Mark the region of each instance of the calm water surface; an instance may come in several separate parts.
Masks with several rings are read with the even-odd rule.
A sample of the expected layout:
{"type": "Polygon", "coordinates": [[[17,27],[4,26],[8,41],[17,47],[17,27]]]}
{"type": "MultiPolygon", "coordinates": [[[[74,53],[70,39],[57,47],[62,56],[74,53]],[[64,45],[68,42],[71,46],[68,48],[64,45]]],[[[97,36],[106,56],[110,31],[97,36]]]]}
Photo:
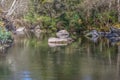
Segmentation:
{"type": "Polygon", "coordinates": [[[6,54],[0,54],[0,80],[119,80],[120,76],[120,48],[119,43],[118,43],[114,45],[110,44],[108,40],[104,39],[103,40],[99,40],[96,43],[84,38],[81,38],[77,41],[73,43],[66,46],[57,47],[53,47],[54,46],[53,44],[51,48],[47,42],[47,38],[45,38],[43,39],[38,40],[34,39],[24,39],[16,40],[15,45],[11,48],[10,48],[6,54]]]}

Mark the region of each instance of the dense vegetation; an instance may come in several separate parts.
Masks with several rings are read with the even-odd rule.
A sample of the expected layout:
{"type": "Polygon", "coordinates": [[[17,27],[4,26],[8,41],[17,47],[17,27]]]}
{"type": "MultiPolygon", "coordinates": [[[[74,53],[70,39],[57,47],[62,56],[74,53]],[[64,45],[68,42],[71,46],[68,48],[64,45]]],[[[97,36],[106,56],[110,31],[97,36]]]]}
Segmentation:
{"type": "Polygon", "coordinates": [[[31,0],[31,4],[29,9],[29,13],[26,15],[25,16],[25,20],[26,18],[29,22],[34,23],[38,22],[39,23],[45,28],[59,29],[64,28],[71,31],[72,32],[79,32],[86,29],[96,28],[100,29],[104,29],[109,26],[116,25],[119,27],[119,14],[118,7],[119,7],[118,3],[114,0],[31,0]]]}
{"type": "MultiPolygon", "coordinates": [[[[11,0],[11,2],[16,1],[16,4],[18,8],[13,8],[15,7],[9,9],[7,15],[13,18],[22,19],[22,23],[23,22],[27,23],[26,27],[29,26],[41,25],[39,26],[43,29],[45,29],[55,31],[62,29],[66,29],[72,33],[81,33],[82,31],[96,28],[96,29],[103,30],[108,29],[108,27],[113,25],[117,27],[120,27],[120,5],[119,0],[26,0],[28,1],[21,0],[19,1],[15,0],[11,0]],[[23,4],[27,4],[25,5],[23,6],[23,4]],[[21,6],[22,4],[22,7],[19,6],[21,6]],[[23,13],[22,11],[23,9],[23,13]]],[[[6,0],[1,0],[4,1],[8,1],[6,0]]],[[[7,5],[7,7],[11,7],[9,6],[7,5]]]]}

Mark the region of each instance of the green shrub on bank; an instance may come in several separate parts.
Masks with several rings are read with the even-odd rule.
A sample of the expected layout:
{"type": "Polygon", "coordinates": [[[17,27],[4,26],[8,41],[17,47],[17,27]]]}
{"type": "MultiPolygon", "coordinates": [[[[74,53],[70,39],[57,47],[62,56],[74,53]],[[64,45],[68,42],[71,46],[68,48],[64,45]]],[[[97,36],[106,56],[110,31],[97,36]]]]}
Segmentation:
{"type": "Polygon", "coordinates": [[[2,28],[0,28],[0,41],[6,41],[10,39],[11,39],[11,33],[6,31],[2,28]]]}
{"type": "Polygon", "coordinates": [[[112,0],[111,2],[106,0],[107,1],[92,0],[91,2],[88,0],[75,0],[77,1],[71,0],[51,0],[42,0],[44,1],[39,0],[33,1],[35,0],[30,0],[32,1],[30,6],[30,10],[29,10],[28,14],[26,14],[24,18],[29,22],[31,23],[35,23],[37,22],[42,25],[43,28],[47,29],[51,29],[55,30],[59,28],[61,29],[61,27],[68,30],[72,32],[76,32],[79,33],[84,30],[88,29],[89,26],[93,28],[101,29],[101,27],[106,28],[105,26],[109,26],[118,23],[118,17],[117,4],[112,0]]]}

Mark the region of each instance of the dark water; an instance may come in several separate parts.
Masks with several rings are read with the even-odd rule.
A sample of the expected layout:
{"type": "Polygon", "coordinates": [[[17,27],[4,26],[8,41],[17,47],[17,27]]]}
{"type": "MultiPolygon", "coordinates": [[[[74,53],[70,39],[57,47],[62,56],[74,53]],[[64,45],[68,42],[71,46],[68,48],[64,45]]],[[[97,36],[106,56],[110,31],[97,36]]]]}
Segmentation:
{"type": "Polygon", "coordinates": [[[31,39],[17,40],[15,45],[11,48],[8,51],[8,53],[0,55],[0,80],[119,80],[120,76],[120,48],[119,43],[118,43],[114,45],[110,44],[108,40],[105,39],[99,40],[95,43],[90,40],[83,38],[81,38],[77,41],[73,43],[66,46],[56,47],[52,47],[48,46],[47,39],[48,38],[45,38],[41,40],[31,39]]]}

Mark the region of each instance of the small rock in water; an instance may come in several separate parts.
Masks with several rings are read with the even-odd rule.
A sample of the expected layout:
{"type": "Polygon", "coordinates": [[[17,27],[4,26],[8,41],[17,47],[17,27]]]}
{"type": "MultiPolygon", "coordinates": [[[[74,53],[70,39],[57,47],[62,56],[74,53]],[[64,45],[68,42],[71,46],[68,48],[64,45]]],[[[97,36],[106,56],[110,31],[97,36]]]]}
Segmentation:
{"type": "Polygon", "coordinates": [[[19,32],[24,31],[25,28],[23,27],[18,28],[16,31],[19,32]]]}
{"type": "Polygon", "coordinates": [[[17,31],[14,33],[19,34],[25,34],[24,29],[25,31],[25,27],[21,27],[15,30],[17,31]]]}
{"type": "Polygon", "coordinates": [[[58,38],[68,38],[69,36],[69,32],[65,30],[62,30],[56,33],[56,34],[58,38]]]}

